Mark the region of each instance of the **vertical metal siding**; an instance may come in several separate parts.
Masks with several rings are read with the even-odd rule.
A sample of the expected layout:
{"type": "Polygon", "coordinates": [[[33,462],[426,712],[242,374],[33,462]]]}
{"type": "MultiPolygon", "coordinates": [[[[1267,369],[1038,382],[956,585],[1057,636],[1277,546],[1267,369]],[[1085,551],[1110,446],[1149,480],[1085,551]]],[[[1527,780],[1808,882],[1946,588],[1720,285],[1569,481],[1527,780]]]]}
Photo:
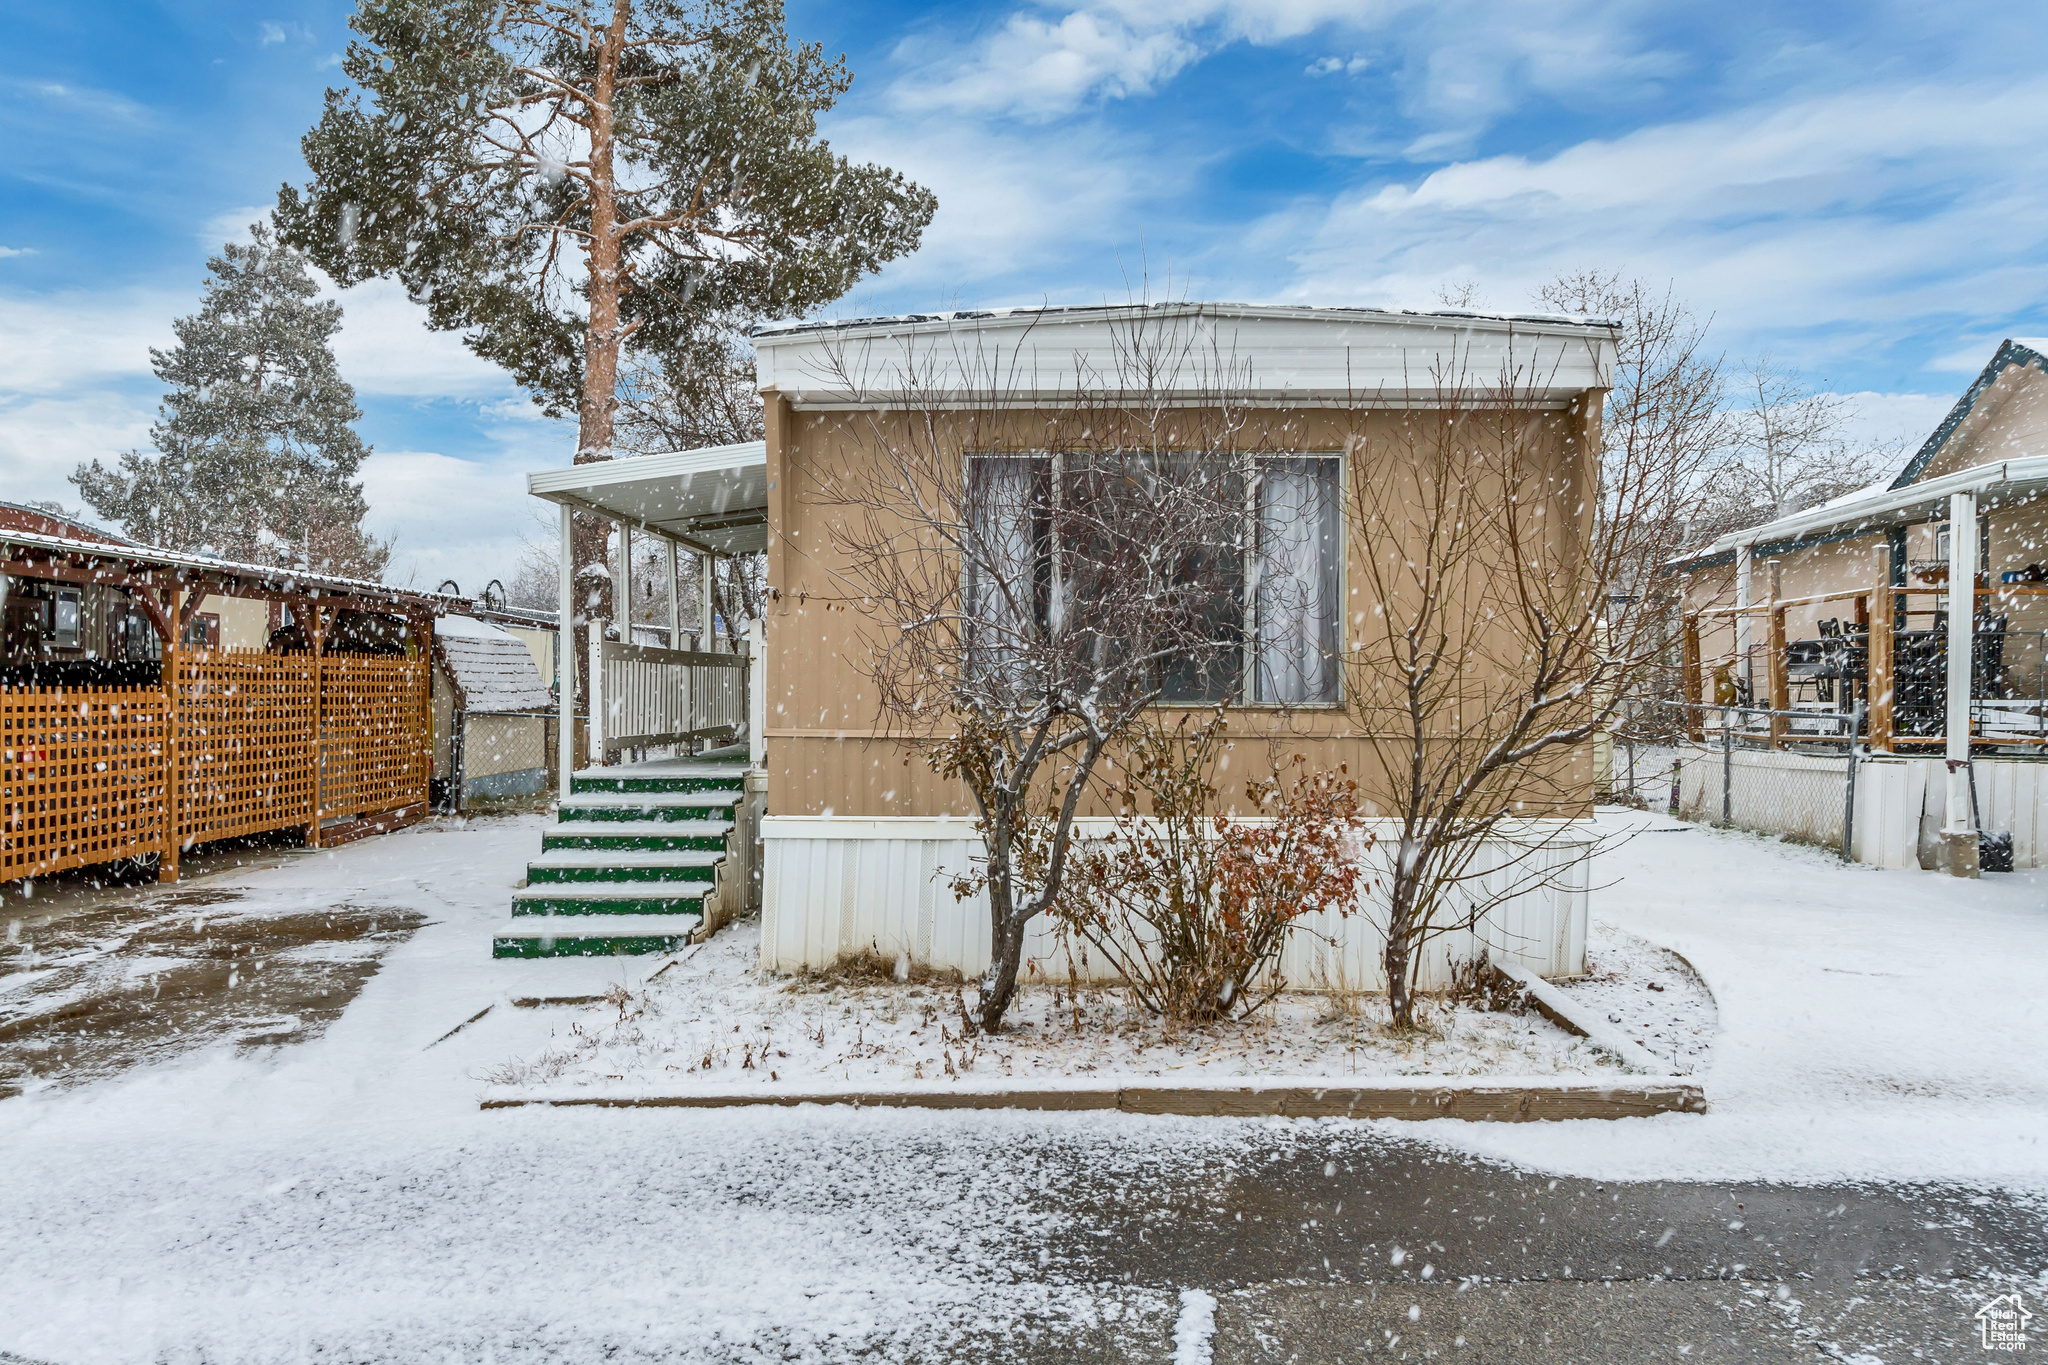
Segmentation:
{"type": "MultiPolygon", "coordinates": [[[[956,899],[949,879],[971,869],[975,846],[969,838],[784,836],[765,830],[763,965],[772,970],[822,969],[844,956],[869,951],[890,960],[905,955],[921,966],[976,975],[988,965],[991,948],[985,895],[956,899]]],[[[1430,988],[1447,983],[1451,964],[1484,948],[1547,977],[1573,976],[1585,971],[1587,880],[1583,852],[1591,832],[1574,830],[1554,846],[1529,856],[1552,869],[1554,884],[1530,887],[1495,908],[1477,931],[1442,935],[1426,948],[1422,984],[1430,988]]],[[[1383,989],[1379,935],[1371,891],[1350,916],[1325,911],[1304,918],[1282,951],[1280,973],[1293,989],[1383,989]]],[[[1032,924],[1026,943],[1025,978],[1066,979],[1070,959],[1047,919],[1032,924]]],[[[1097,957],[1076,952],[1072,966],[1085,979],[1106,980],[1106,965],[1097,957]]],[[[1489,851],[1492,877],[1502,877],[1519,850],[1504,844],[1489,851]]]]}

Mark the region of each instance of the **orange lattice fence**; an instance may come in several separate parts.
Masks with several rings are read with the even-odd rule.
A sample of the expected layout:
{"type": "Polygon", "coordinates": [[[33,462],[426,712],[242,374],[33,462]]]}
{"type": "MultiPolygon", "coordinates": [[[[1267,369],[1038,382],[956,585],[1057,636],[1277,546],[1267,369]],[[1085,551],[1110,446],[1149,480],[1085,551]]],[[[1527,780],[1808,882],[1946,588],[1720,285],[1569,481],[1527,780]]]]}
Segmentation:
{"type": "Polygon", "coordinates": [[[329,656],[322,663],[320,807],[322,818],[362,816],[422,804],[427,800],[432,751],[432,716],[429,693],[430,664],[424,659],[393,657],[329,656]]]}
{"type": "Polygon", "coordinates": [[[176,830],[180,847],[312,822],[317,695],[314,660],[310,653],[281,654],[255,650],[179,651],[165,653],[165,674],[171,692],[176,733],[176,830]]]}
{"type": "Polygon", "coordinates": [[[0,881],[43,875],[85,865],[153,854],[162,848],[166,733],[164,694],[157,689],[0,687],[0,881]]]}

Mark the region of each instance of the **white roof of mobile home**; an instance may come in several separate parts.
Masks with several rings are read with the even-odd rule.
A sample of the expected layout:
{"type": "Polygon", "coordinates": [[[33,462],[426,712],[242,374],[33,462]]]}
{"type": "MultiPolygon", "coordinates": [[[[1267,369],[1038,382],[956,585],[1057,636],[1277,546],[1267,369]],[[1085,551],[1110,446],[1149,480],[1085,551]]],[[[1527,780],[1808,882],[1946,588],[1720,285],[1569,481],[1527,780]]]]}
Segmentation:
{"type": "Polygon", "coordinates": [[[801,407],[854,408],[934,398],[953,406],[1007,405],[1161,389],[1191,405],[1218,398],[1283,405],[1433,406],[1452,392],[1484,392],[1511,378],[1521,401],[1560,405],[1587,389],[1611,387],[1617,325],[1604,319],[1562,315],[1183,303],[983,310],[769,325],[754,331],[759,384],[801,407]]]}

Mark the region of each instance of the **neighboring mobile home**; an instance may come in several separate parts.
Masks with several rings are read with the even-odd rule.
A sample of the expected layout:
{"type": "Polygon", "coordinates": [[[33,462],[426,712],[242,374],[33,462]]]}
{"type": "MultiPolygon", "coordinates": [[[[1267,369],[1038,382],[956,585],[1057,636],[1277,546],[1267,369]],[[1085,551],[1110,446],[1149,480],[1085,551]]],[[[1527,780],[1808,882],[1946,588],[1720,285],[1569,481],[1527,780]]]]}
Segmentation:
{"type": "MultiPolygon", "coordinates": [[[[2048,527],[2048,340],[2008,340],[1898,475],[1887,483],[1729,535],[1666,570],[1682,584],[1690,700],[1754,708],[1750,717],[1730,712],[1732,731],[1755,730],[1764,752],[1692,762],[1683,799],[1689,809],[1838,846],[1848,833],[1854,857],[1885,866],[1940,866],[1974,876],[1983,829],[2008,832],[2015,866],[2048,866],[2048,527]],[[1843,732],[1852,727],[1874,758],[1858,777],[1853,816],[1843,772],[1843,732]]],[[[1719,745],[1719,712],[1708,712],[1691,727],[1710,750],[1719,745]]]]}
{"type": "MultiPolygon", "coordinates": [[[[570,509],[598,512],[636,533],[711,552],[765,549],[769,600],[760,649],[751,663],[749,747],[768,811],[760,824],[765,963],[773,968],[822,967],[846,952],[869,950],[974,973],[987,962],[987,916],[977,901],[956,899],[944,874],[970,868],[973,805],[964,787],[936,776],[878,708],[861,666],[867,622],[849,590],[834,532],[838,510],[816,490],[878,459],[875,432],[913,420],[973,422],[998,451],[1029,451],[1034,429],[1130,379],[1117,375],[1132,328],[1169,327],[1206,361],[1157,380],[1164,389],[1136,400],[1193,409],[1224,402],[1245,425],[1247,456],[1265,463],[1260,525],[1284,523],[1301,554],[1259,565],[1262,582],[1296,590],[1238,604],[1248,621],[1284,599],[1298,616],[1242,647],[1235,672],[1171,703],[1227,710],[1235,735],[1254,746],[1267,735],[1317,764],[1370,775],[1369,738],[1356,731],[1337,690],[1346,634],[1369,609],[1346,557],[1347,452],[1364,433],[1395,432],[1407,412],[1486,388],[1511,368],[1559,481],[1582,477],[1598,458],[1601,408],[1615,356],[1612,326],[1576,318],[1189,304],[1011,310],[778,326],[755,333],[767,439],[750,445],[585,465],[531,476],[531,492],[562,505],[565,546],[570,509]]],[[[1552,976],[1584,970],[1583,876],[1566,872],[1557,884],[1520,895],[1501,911],[1500,948],[1552,976]]],[[[600,671],[589,756],[605,761],[625,649],[593,643],[589,657],[600,671]]],[[[1356,988],[1377,980],[1377,951],[1362,920],[1340,924],[1337,975],[1356,988]]],[[[1557,820],[1591,813],[1591,746],[1571,760],[1557,820]]],[[[1043,939],[1032,948],[1039,970],[1067,971],[1043,939]]],[[[1558,564],[1568,563],[1578,526],[1559,533],[1558,564]]],[[[1312,984],[1297,962],[1288,977],[1312,984]]]]}

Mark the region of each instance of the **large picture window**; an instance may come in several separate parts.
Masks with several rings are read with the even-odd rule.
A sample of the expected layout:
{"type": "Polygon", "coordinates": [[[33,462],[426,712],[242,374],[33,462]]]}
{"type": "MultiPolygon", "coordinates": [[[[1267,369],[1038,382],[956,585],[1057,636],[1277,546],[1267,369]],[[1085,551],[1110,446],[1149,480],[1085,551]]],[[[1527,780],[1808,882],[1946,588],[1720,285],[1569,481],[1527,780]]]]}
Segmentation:
{"type": "Polygon", "coordinates": [[[1190,704],[1327,705],[1339,701],[1337,661],[1340,601],[1340,459],[1335,455],[1114,457],[1017,454],[972,456],[966,473],[968,564],[964,588],[974,666],[1006,671],[1018,668],[1042,632],[1081,623],[1061,621],[1063,611],[1085,611],[1110,585],[1094,581],[1117,570],[1117,547],[1092,543],[1112,534],[1118,518],[1099,511],[1133,475],[1175,480],[1243,513],[1230,519],[1235,532],[1184,551],[1180,574],[1207,647],[1165,665],[1157,679],[1164,702],[1190,704]],[[1098,512],[1088,516],[1061,515],[1083,499],[1098,512]]]}

